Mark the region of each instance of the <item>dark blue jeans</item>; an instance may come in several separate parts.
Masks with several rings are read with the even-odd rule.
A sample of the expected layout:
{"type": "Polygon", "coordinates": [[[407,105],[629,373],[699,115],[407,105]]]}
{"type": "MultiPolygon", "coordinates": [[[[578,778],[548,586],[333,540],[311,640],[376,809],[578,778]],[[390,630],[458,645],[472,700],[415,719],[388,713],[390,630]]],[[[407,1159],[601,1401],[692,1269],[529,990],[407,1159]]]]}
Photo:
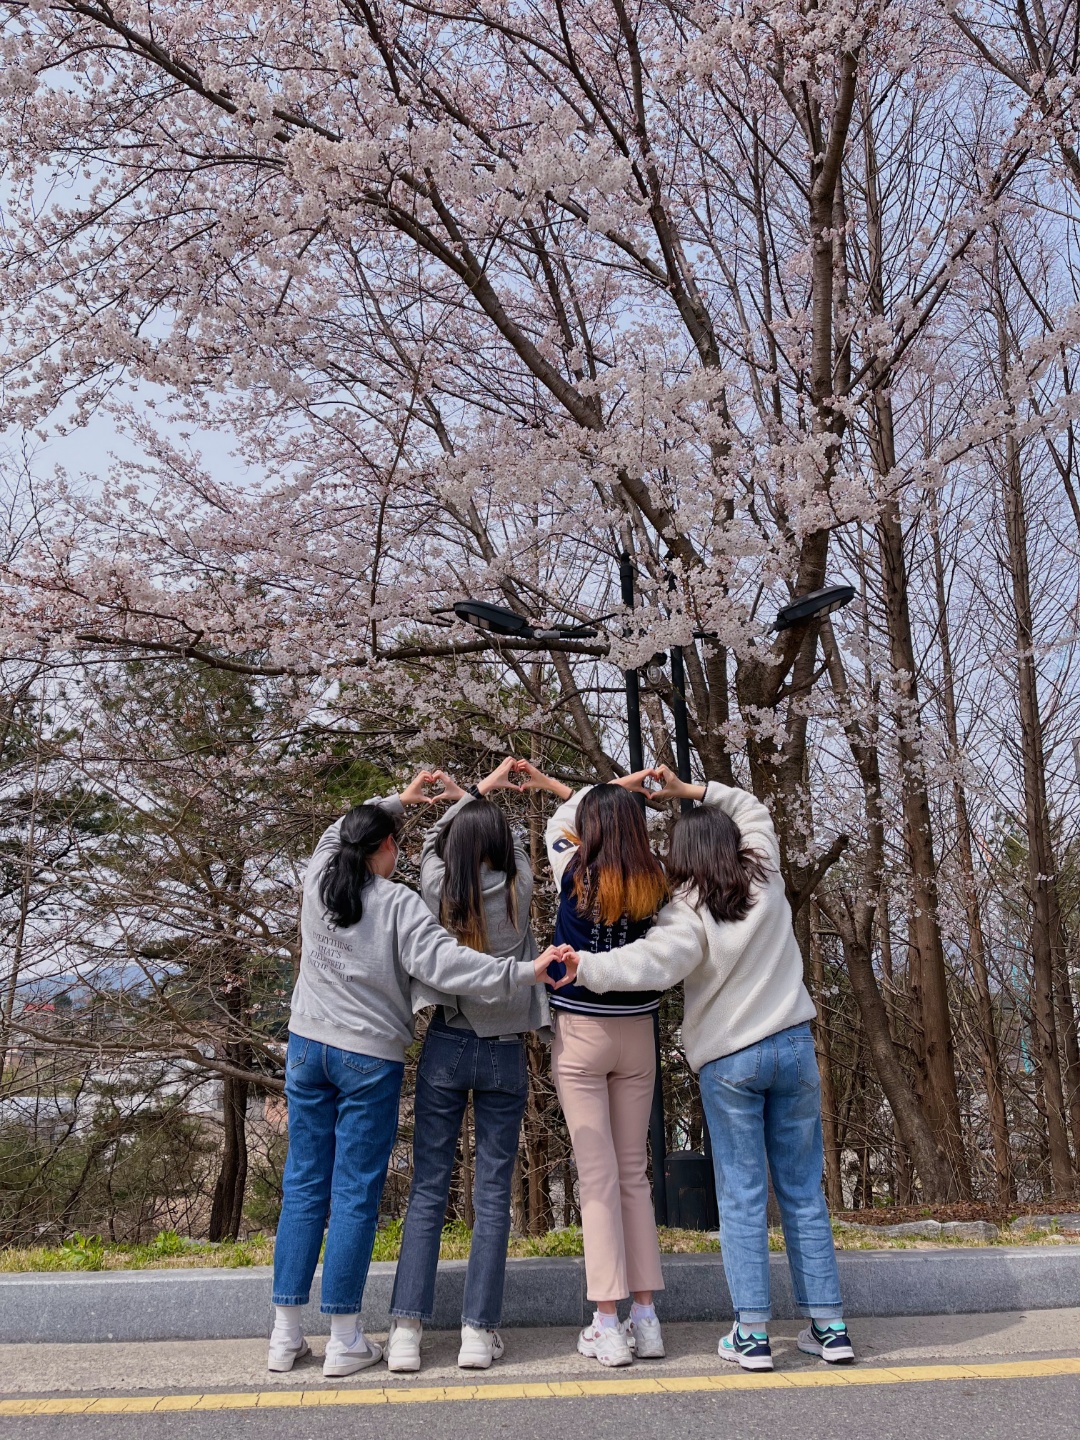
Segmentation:
{"type": "Polygon", "coordinates": [[[823,1322],[843,1316],[839,1280],[829,1215],[822,1188],[823,1152],[819,1076],[810,1025],[802,1024],[777,1033],[741,1050],[706,1064],[699,1073],[701,1095],[710,1130],[719,1205],[722,1258],[737,1318],[744,1324],[763,1323],[771,1317],[767,1214],[768,1176],[770,1172],[780,1211],[795,1301],[803,1314],[823,1322]]]}
{"type": "Polygon", "coordinates": [[[475,1219],[465,1285],[462,1322],[489,1330],[500,1324],[510,1220],[511,1183],[528,1091],[524,1045],[521,1040],[480,1039],[470,1032],[449,1028],[440,1017],[433,1019],[424,1042],[416,1082],[412,1186],[390,1310],[392,1315],[430,1320],[434,1313],[435,1287],[441,1232],[444,1224],[457,1143],[469,1093],[473,1094],[475,1121],[475,1219]]]}
{"type": "Polygon", "coordinates": [[[288,1104],[289,1145],[284,1175],[284,1198],[275,1244],[273,1304],[306,1305],[326,1227],[320,1310],[327,1314],[349,1314],[359,1312],[376,1232],[379,1206],[397,1128],[403,1065],[289,1035],[285,1092],[288,1104]]]}

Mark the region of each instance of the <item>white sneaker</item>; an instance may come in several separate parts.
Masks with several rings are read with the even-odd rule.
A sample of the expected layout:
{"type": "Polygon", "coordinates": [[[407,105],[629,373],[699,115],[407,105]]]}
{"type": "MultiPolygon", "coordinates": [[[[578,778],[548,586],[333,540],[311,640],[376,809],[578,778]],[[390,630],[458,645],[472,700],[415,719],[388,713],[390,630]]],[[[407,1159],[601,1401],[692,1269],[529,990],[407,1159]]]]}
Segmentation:
{"type": "Polygon", "coordinates": [[[637,1359],[656,1358],[664,1358],[666,1354],[659,1320],[654,1316],[650,1318],[628,1319],[623,1326],[629,1348],[637,1359]]]}
{"type": "Polygon", "coordinates": [[[296,1360],[304,1358],[311,1353],[310,1346],[302,1334],[298,1335],[288,1331],[280,1332],[276,1329],[272,1332],[269,1344],[267,1367],[271,1372],[287,1372],[291,1370],[296,1360]]]}
{"type": "Polygon", "coordinates": [[[393,1318],[391,1324],[386,1347],[387,1366],[390,1372],[417,1372],[421,1366],[421,1349],[422,1325],[409,1326],[401,1323],[397,1318],[393,1318]]]}
{"type": "Polygon", "coordinates": [[[457,1362],[459,1367],[473,1369],[488,1369],[493,1361],[503,1358],[505,1347],[498,1331],[479,1328],[464,1323],[461,1327],[461,1342],[457,1362]]]}
{"type": "Polygon", "coordinates": [[[327,1342],[323,1371],[324,1377],[344,1377],[378,1363],[382,1357],[382,1347],[368,1339],[364,1334],[360,1326],[350,1341],[346,1342],[332,1335],[327,1342]]]}
{"type": "Polygon", "coordinates": [[[616,1367],[631,1365],[633,1358],[625,1331],[621,1325],[600,1325],[598,1314],[594,1314],[593,1322],[581,1331],[577,1346],[578,1352],[585,1357],[594,1358],[603,1366],[616,1367]]]}
{"type": "Polygon", "coordinates": [[[772,1371],[774,1366],[768,1334],[764,1327],[743,1334],[737,1321],[729,1333],[721,1338],[717,1349],[720,1358],[739,1365],[745,1370],[758,1371],[772,1371]]]}

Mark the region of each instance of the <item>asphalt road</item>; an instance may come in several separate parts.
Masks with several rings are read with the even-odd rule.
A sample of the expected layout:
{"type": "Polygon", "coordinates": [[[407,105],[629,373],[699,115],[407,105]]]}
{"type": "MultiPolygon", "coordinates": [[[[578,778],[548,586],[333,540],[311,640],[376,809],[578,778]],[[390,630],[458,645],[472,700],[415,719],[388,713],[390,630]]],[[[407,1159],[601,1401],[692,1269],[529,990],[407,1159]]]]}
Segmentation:
{"type": "Polygon", "coordinates": [[[324,1440],[345,1436],[356,1440],[506,1440],[550,1440],[564,1435],[599,1440],[667,1440],[683,1435],[720,1440],[774,1440],[787,1435],[802,1440],[841,1440],[847,1436],[889,1440],[1012,1440],[1029,1435],[1044,1440],[1075,1440],[1080,1430],[1080,1379],[1068,1378],[962,1383],[944,1381],[898,1386],[711,1396],[488,1402],[466,1406],[458,1403],[380,1408],[377,1413],[350,1410],[294,1411],[82,1417],[59,1416],[0,1421],[3,1440],[242,1440],[324,1440]]]}
{"type": "Polygon", "coordinates": [[[682,1440],[682,1436],[742,1440],[791,1435],[796,1440],[1018,1440],[1080,1440],[1080,1310],[863,1322],[852,1327],[863,1358],[858,1367],[838,1373],[796,1352],[793,1326],[775,1327],[778,1381],[741,1375],[715,1357],[716,1326],[668,1326],[668,1360],[635,1364],[630,1371],[606,1372],[574,1355],[570,1331],[508,1331],[508,1358],[487,1375],[464,1375],[454,1365],[456,1341],[450,1334],[425,1337],[424,1370],[417,1376],[390,1378],[382,1366],[346,1382],[323,1382],[317,1360],[273,1381],[266,1375],[262,1341],[96,1346],[0,1346],[0,1440],[340,1440],[496,1440],[571,1440],[682,1440]],[[183,1410],[79,1415],[91,1397],[113,1407],[129,1396],[146,1406],[166,1396],[183,1410]],[[421,1387],[442,1387],[460,1397],[470,1382],[513,1389],[507,1398],[432,1399],[421,1387]],[[4,1414],[19,1398],[46,1399],[57,1413],[4,1414]],[[555,1398],[521,1392],[552,1383],[565,1393],[555,1398]],[[602,1393],[567,1393],[600,1381],[602,1393]],[[191,1408],[229,1403],[270,1408],[191,1408]],[[707,1390],[718,1376],[736,1387],[707,1390]],[[664,1393],[664,1384],[683,1385],[682,1393],[664,1393]]]}

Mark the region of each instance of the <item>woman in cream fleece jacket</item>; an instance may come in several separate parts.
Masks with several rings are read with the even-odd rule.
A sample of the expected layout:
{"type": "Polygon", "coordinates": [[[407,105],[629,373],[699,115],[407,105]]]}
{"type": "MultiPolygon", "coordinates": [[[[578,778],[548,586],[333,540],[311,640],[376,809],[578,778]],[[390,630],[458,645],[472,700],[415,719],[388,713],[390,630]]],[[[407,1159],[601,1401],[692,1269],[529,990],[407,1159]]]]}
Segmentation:
{"type": "Polygon", "coordinates": [[[705,802],[675,823],[668,872],[674,895],[644,938],[602,954],[580,953],[576,981],[593,992],[655,990],[686,982],[682,1043],[698,1077],[712,1143],[721,1216],[721,1248],[737,1321],[720,1343],[719,1355],[750,1370],[773,1368],[766,1325],[771,1316],[767,1219],[769,1172],[780,1207],[795,1300],[811,1323],[799,1336],[799,1347],[831,1363],[855,1358],[844,1324],[831,1228],[821,1183],[823,1160],[819,1079],[810,1024],[816,1008],[803,982],[803,966],[781,872],[778,840],[767,808],[748,792],[711,781],[707,786],[688,785],[663,766],[652,773],[665,784],[660,796],[705,802]]]}

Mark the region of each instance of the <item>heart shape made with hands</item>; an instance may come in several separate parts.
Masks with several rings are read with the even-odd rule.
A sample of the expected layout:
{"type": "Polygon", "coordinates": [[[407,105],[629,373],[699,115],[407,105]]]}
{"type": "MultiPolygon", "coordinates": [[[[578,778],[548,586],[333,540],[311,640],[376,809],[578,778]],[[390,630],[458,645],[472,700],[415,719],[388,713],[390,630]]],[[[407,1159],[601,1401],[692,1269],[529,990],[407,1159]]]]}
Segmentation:
{"type": "Polygon", "coordinates": [[[529,776],[529,767],[528,762],[517,759],[513,759],[507,769],[507,776],[502,783],[502,787],[514,793],[521,794],[527,793],[528,784],[515,784],[509,777],[517,775],[529,776]]]}
{"type": "Polygon", "coordinates": [[[424,772],[421,785],[421,792],[424,798],[428,803],[435,804],[441,801],[456,798],[446,788],[447,777],[441,772],[424,772]]]}
{"type": "Polygon", "coordinates": [[[571,945],[552,945],[538,958],[546,963],[544,978],[546,985],[553,990],[559,990],[575,982],[579,961],[579,957],[571,945]]]}

